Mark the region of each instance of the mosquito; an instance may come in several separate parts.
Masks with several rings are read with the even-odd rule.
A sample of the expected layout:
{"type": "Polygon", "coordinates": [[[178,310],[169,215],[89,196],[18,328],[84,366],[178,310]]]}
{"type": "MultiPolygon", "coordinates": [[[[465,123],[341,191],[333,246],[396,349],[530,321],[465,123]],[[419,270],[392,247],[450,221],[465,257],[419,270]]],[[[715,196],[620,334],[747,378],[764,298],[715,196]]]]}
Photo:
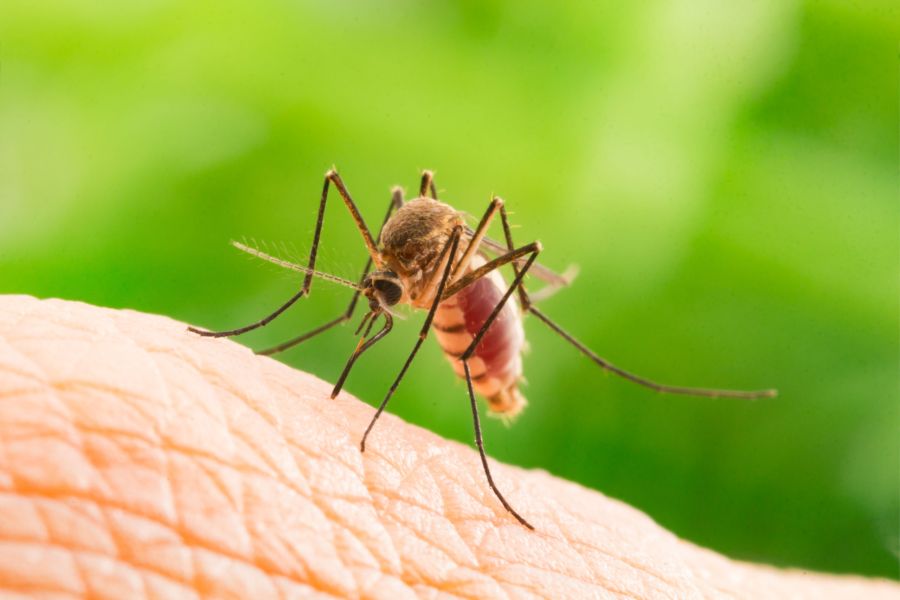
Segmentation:
{"type": "Polygon", "coordinates": [[[390,203],[378,234],[374,238],[336,169],[330,169],[325,175],[311,248],[306,266],[289,262],[242,243],[232,242],[237,248],[265,260],[305,274],[301,288],[275,311],[256,322],[235,329],[213,332],[192,327],[188,330],[203,336],[230,337],[263,327],[279,316],[301,298],[309,295],[314,276],[354,289],[350,303],[341,315],[299,336],[259,353],[267,356],[289,349],[351,319],[362,294],[369,306],[355,333],[361,335],[330,395],[336,398],[358,358],[393,330],[394,307],[405,304],[428,312],[414,346],[361,437],[360,450],[364,453],[367,439],[431,330],[458,376],[465,380],[473,419],[475,440],[488,485],[504,508],[522,525],[533,531],[534,527],[512,507],[495,484],[486,455],[475,393],[485,398],[490,413],[511,419],[523,409],[527,402],[518,389],[523,377],[521,358],[525,343],[522,316],[529,312],[601,368],[656,392],[697,396],[751,399],[776,396],[776,390],[743,391],[686,387],[661,384],[617,367],[599,356],[539,310],[534,303],[572,282],[573,273],[558,274],[535,261],[543,249],[538,240],[519,247],[514,244],[504,202],[495,195],[474,230],[467,226],[464,214],[439,200],[432,172],[425,170],[421,176],[418,197],[405,201],[402,188],[393,187],[390,203]],[[369,256],[358,283],[315,270],[327,199],[331,185],[337,189],[362,238],[369,256]],[[499,213],[505,244],[486,237],[489,225],[499,213]],[[523,283],[527,273],[547,283],[541,290],[530,296],[523,283]],[[512,266],[513,282],[506,286],[498,268],[512,266]],[[379,318],[384,322],[373,335],[372,331],[379,318]]]}

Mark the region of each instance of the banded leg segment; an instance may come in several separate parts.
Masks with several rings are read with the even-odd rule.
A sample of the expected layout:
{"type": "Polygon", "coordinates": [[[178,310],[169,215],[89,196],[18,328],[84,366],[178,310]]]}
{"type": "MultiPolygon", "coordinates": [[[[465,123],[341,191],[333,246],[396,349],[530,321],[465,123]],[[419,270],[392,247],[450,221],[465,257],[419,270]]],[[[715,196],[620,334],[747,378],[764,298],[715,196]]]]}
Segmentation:
{"type": "MultiPolygon", "coordinates": [[[[311,269],[315,269],[318,246],[320,240],[329,188],[332,183],[338,190],[364,240],[371,260],[381,267],[377,246],[363,219],[339,175],[333,168],[326,173],[317,215],[316,225],[307,265],[311,269]]],[[[238,335],[265,326],[279,316],[298,300],[309,293],[313,278],[312,273],[307,273],[301,289],[273,312],[260,320],[245,326],[234,329],[215,332],[189,327],[189,331],[206,337],[228,337],[238,335]]]]}

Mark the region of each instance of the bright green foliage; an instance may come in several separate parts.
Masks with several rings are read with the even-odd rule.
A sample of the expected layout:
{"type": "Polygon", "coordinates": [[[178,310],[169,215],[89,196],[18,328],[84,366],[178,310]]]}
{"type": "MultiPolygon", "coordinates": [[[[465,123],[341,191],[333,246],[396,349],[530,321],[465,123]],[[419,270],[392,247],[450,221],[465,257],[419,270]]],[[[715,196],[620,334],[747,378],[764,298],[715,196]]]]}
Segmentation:
{"type": "MultiPolygon", "coordinates": [[[[243,236],[295,245],[295,258],[308,250],[322,174],[336,163],[373,228],[384,213],[392,183],[414,191],[420,168],[435,168],[443,199],[479,216],[494,191],[506,198],[521,243],[540,237],[548,266],[581,265],[577,284],[545,303],[545,311],[616,364],[670,383],[744,388],[779,387],[780,399],[748,402],[658,396],[603,374],[533,320],[527,324],[532,352],[526,357],[529,407],[512,429],[492,420],[485,429],[488,451],[498,459],[549,470],[636,505],[683,537],[736,557],[834,571],[896,576],[898,463],[898,215],[896,189],[896,11],[888,2],[654,2],[648,3],[406,2],[38,2],[6,0],[0,4],[0,291],[55,296],[161,313],[212,328],[242,325],[280,304],[297,286],[298,277],[247,260],[226,243],[243,236]]],[[[465,392],[433,344],[428,344],[389,408],[406,419],[465,442],[472,439],[465,392]]],[[[420,315],[414,315],[357,366],[347,389],[377,404],[413,343],[420,315]]],[[[318,281],[312,296],[265,330],[240,340],[257,349],[317,325],[344,309],[347,291],[318,281]]],[[[338,203],[328,211],[320,267],[355,279],[365,251],[338,203]]],[[[283,361],[333,380],[357,341],[347,326],[283,356],[283,361]]]]}

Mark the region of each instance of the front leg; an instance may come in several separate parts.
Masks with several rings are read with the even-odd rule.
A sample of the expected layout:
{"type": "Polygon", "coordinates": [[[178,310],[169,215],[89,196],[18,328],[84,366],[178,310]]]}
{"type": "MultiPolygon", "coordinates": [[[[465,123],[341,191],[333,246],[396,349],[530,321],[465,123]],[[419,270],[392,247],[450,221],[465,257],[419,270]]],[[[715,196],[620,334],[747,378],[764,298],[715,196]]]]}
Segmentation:
{"type": "MultiPolygon", "coordinates": [[[[330,185],[334,184],[342,198],[364,240],[370,257],[380,269],[382,263],[375,243],[355,204],[336,170],[332,169],[326,173],[319,205],[315,230],[307,264],[309,269],[315,269],[317,252],[324,220],[324,216],[330,185]]],[[[309,294],[313,278],[312,272],[307,272],[300,290],[274,311],[265,317],[253,323],[239,328],[221,331],[208,331],[193,327],[187,329],[192,332],[206,337],[230,337],[254,330],[265,326],[283,313],[299,299],[309,294]]]]}
{"type": "MultiPolygon", "coordinates": [[[[262,355],[272,355],[284,351],[310,339],[330,329],[351,319],[357,305],[361,292],[358,288],[354,293],[346,309],[342,314],[328,322],[314,329],[275,346],[256,352],[262,355]]],[[[404,201],[402,188],[397,187],[392,190],[391,201],[381,226],[382,230],[393,212],[403,205],[404,201]]],[[[368,257],[357,287],[361,287],[372,266],[372,258],[368,257]]],[[[379,241],[381,234],[379,229],[379,241]]]]}
{"type": "Polygon", "coordinates": [[[361,441],[360,450],[364,453],[366,440],[375,423],[384,410],[422,344],[426,338],[438,306],[441,301],[442,294],[449,280],[453,267],[453,258],[456,254],[462,233],[462,227],[456,227],[448,239],[438,259],[437,264],[441,264],[446,256],[447,257],[437,291],[429,311],[414,347],[405,362],[400,372],[395,379],[366,429],[361,441]]]}

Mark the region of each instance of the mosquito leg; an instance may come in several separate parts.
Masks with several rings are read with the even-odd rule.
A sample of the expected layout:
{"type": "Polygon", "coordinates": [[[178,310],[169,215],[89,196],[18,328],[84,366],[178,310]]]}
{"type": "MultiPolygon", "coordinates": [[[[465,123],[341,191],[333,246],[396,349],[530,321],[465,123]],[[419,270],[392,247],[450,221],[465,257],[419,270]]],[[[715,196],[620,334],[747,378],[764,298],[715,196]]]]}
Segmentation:
{"type": "MultiPolygon", "coordinates": [[[[442,300],[445,300],[490,272],[529,254],[539,252],[541,248],[540,242],[533,242],[525,246],[510,251],[503,255],[498,257],[471,271],[451,284],[443,294],[442,300]]],[[[524,272],[524,266],[520,272],[524,272]]],[[[525,264],[529,264],[528,260],[525,264]]]]}
{"type": "Polygon", "coordinates": [[[777,390],[773,389],[749,391],[697,388],[665,385],[642,377],[615,366],[608,361],[600,357],[532,305],[528,310],[560,336],[571,344],[600,367],[636,384],[664,393],[716,398],[734,398],[745,399],[768,398],[777,396],[777,390]]]}
{"type": "MultiPolygon", "coordinates": [[[[512,251],[515,247],[513,242],[507,214],[504,206],[501,204],[500,209],[502,226],[504,231],[505,240],[509,251],[512,251]]],[[[523,311],[527,310],[531,305],[531,301],[524,285],[524,280],[517,288],[521,309],[523,311]]],[[[519,269],[515,261],[511,264],[516,278],[519,274],[519,269]]]]}
{"type": "MultiPolygon", "coordinates": [[[[549,285],[535,293],[530,294],[531,302],[537,302],[539,297],[544,298],[558,290],[571,284],[577,274],[578,269],[574,265],[570,265],[565,272],[560,274],[538,262],[534,262],[528,274],[543,281],[549,285]]],[[[501,243],[485,235],[479,249],[497,255],[501,255],[514,247],[508,243],[501,243]]],[[[465,233],[473,236],[474,230],[469,227],[465,227],[465,233]]],[[[516,260],[516,266],[524,265],[525,259],[521,258],[516,260]]]]}
{"type": "MultiPolygon", "coordinates": [[[[313,277],[311,273],[306,273],[301,289],[286,302],[269,315],[255,322],[243,327],[215,332],[189,327],[189,331],[196,333],[202,336],[215,337],[228,337],[238,335],[264,326],[276,318],[302,297],[309,293],[313,277]]],[[[317,249],[323,224],[331,171],[326,174],[318,210],[316,225],[308,263],[309,268],[314,268],[317,254],[317,249]]]]}
{"type": "MultiPolygon", "coordinates": [[[[476,230],[472,231],[470,240],[464,253],[461,259],[457,262],[451,275],[450,281],[453,282],[467,267],[473,255],[477,252],[481,242],[484,237],[492,219],[497,212],[498,208],[502,208],[502,200],[496,197],[491,201],[476,230]]],[[[438,277],[434,275],[422,292],[422,296],[427,298],[432,292],[438,281],[438,277]]],[[[445,297],[449,295],[445,293],[445,297]]]]}
{"type": "Polygon", "coordinates": [[[335,169],[331,169],[326,173],[323,196],[327,194],[329,183],[333,183],[341,196],[363,238],[370,257],[378,268],[383,267],[377,245],[356,206],[339,175],[335,169]]]}
{"type": "Polygon", "coordinates": [[[266,356],[271,356],[296,346],[350,319],[354,308],[356,297],[351,302],[351,307],[345,313],[334,319],[301,335],[282,343],[256,352],[256,354],[266,356]]]}
{"type": "Polygon", "coordinates": [[[484,444],[468,361],[472,356],[481,340],[492,324],[514,291],[519,288],[526,273],[533,263],[541,249],[540,244],[535,241],[530,255],[521,270],[517,270],[516,276],[504,295],[494,308],[460,358],[463,364],[473,417],[476,444],[478,448],[484,471],[490,487],[505,508],[523,525],[532,530],[535,528],[513,509],[496,486],[492,477],[484,448],[484,444]]]}
{"type": "MultiPolygon", "coordinates": [[[[380,258],[375,242],[372,237],[356,206],[337,172],[333,169],[326,173],[318,211],[316,225],[313,240],[307,265],[310,269],[314,269],[324,219],[324,215],[330,184],[334,184],[342,198],[359,230],[362,235],[371,259],[380,266],[380,258]]],[[[269,315],[260,320],[240,328],[215,332],[189,327],[189,330],[202,336],[215,337],[228,337],[238,335],[265,326],[284,312],[298,300],[309,293],[313,277],[312,273],[307,273],[301,289],[286,302],[269,315]]]]}
{"type": "Polygon", "coordinates": [[[497,197],[493,197],[486,211],[474,232],[462,257],[457,264],[451,276],[451,280],[456,279],[460,274],[466,270],[472,258],[479,248],[481,242],[484,237],[491,222],[497,211],[503,209],[503,201],[497,197]]]}
{"type": "MultiPolygon", "coordinates": [[[[563,274],[558,274],[535,262],[529,273],[546,281],[546,285],[536,292],[531,294],[526,291],[524,280],[517,290],[521,306],[523,311],[527,310],[532,304],[539,302],[551,296],[561,289],[571,284],[576,275],[578,270],[574,265],[570,265],[563,274]]],[[[511,231],[505,207],[501,205],[501,219],[503,227],[507,250],[511,250],[515,248],[512,238],[511,231]]],[[[519,261],[515,261],[512,266],[515,274],[517,274],[519,261]]]]}
{"type": "Polygon", "coordinates": [[[534,530],[534,527],[517,512],[506,500],[495,484],[492,477],[484,447],[477,404],[473,388],[470,370],[467,361],[463,361],[463,365],[466,379],[467,387],[473,418],[475,438],[483,468],[488,481],[489,486],[506,510],[511,514],[523,525],[529,529],[534,530]]]}
{"type": "Polygon", "coordinates": [[[431,198],[437,200],[438,196],[436,191],[433,172],[429,170],[424,170],[421,177],[419,192],[419,197],[426,197],[429,192],[431,198]]]}
{"type": "Polygon", "coordinates": [[[374,317],[370,323],[365,335],[361,338],[356,348],[348,360],[343,370],[334,387],[330,397],[333,399],[339,394],[352,368],[359,356],[388,334],[391,330],[393,326],[393,319],[390,313],[381,313],[385,319],[385,324],[379,332],[368,340],[364,339],[375,320],[374,317]]]}
{"type": "MultiPolygon", "coordinates": [[[[532,299],[525,290],[523,282],[519,287],[519,296],[523,311],[531,312],[555,332],[602,368],[628,380],[663,393],[690,395],[709,397],[725,397],[750,399],[764,397],[773,397],[778,394],[776,390],[745,391],[706,389],[664,385],[647,379],[621,369],[613,365],[608,361],[598,356],[532,305],[532,299]]],[[[513,249],[513,242],[505,208],[501,205],[501,219],[508,248],[513,249]]],[[[512,265],[514,272],[518,275],[518,264],[514,261],[512,265]]],[[[551,283],[554,291],[566,283],[557,284],[551,283]]],[[[544,292],[545,288],[538,292],[544,292]]]]}
{"type": "Polygon", "coordinates": [[[375,423],[382,413],[406,372],[422,344],[426,338],[444,290],[448,282],[453,265],[452,257],[456,255],[462,231],[462,227],[455,227],[438,259],[438,265],[448,256],[437,291],[434,296],[434,300],[421,329],[417,340],[411,352],[405,362],[400,372],[392,384],[365,431],[360,444],[360,450],[364,453],[366,440],[375,423]]]}
{"type": "MultiPolygon", "coordinates": [[[[328,330],[351,319],[355,311],[361,292],[357,289],[354,293],[346,310],[338,317],[312,330],[285,342],[258,352],[256,354],[267,355],[272,355],[291,348],[328,330]]],[[[404,204],[403,192],[401,188],[396,187],[392,190],[391,201],[381,226],[378,239],[380,241],[380,232],[395,210],[404,204]]],[[[372,260],[369,256],[359,281],[360,287],[371,269],[372,260]]]]}

